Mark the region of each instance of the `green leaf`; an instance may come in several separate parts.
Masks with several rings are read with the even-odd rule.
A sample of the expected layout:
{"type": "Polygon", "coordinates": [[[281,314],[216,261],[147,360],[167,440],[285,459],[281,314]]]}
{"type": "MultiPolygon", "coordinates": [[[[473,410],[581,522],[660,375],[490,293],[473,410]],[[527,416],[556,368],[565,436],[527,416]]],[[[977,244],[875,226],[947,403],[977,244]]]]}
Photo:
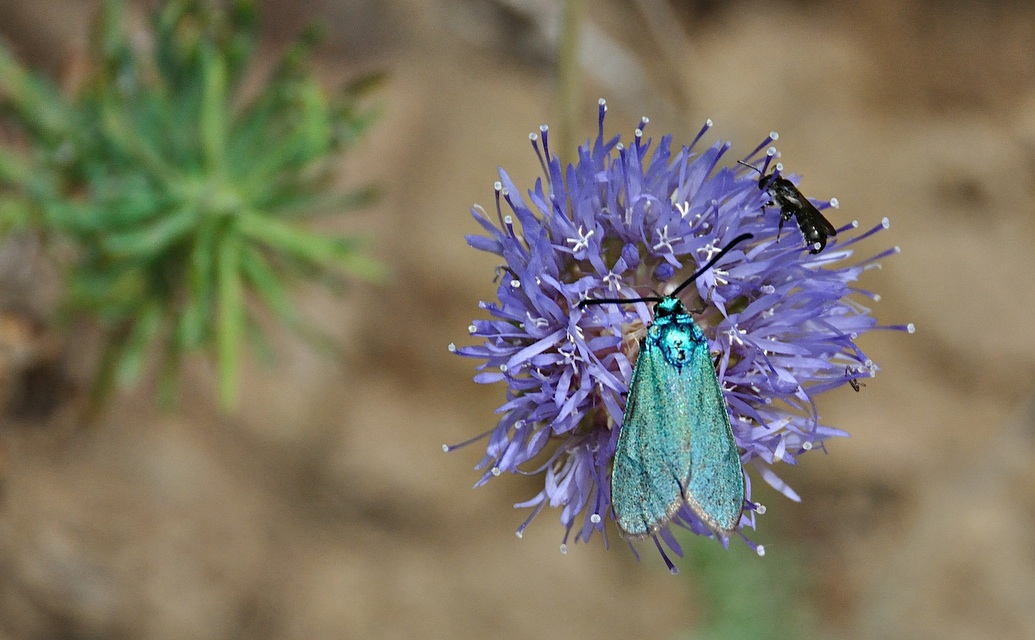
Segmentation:
{"type": "Polygon", "coordinates": [[[115,380],[118,387],[128,387],[138,382],[141,376],[149,351],[162,325],[162,310],[160,302],[152,301],[140,310],[138,315],[133,319],[131,328],[118,357],[115,373],[115,380]]]}
{"type": "Polygon", "coordinates": [[[257,14],[255,3],[250,0],[234,0],[229,10],[228,26],[229,36],[223,48],[227,64],[228,83],[235,88],[243,81],[244,73],[256,52],[256,44],[257,14]]]}
{"type": "Polygon", "coordinates": [[[164,408],[169,409],[173,408],[179,396],[179,387],[178,374],[182,359],[182,353],[178,346],[177,341],[173,336],[169,336],[165,346],[165,351],[157,381],[158,387],[157,392],[159,405],[164,408]]]}
{"type": "Polygon", "coordinates": [[[357,252],[359,241],[354,238],[342,238],[313,233],[285,222],[246,211],[241,213],[238,219],[241,232],[273,250],[283,252],[297,259],[327,268],[338,268],[363,278],[375,280],[384,276],[383,270],[376,262],[359,256],[357,252]]]}
{"type": "Polygon", "coordinates": [[[298,88],[298,99],[301,116],[297,134],[300,140],[300,146],[304,163],[322,154],[328,147],[331,137],[331,130],[329,124],[328,102],[324,90],[315,78],[306,78],[298,88]]]}
{"type": "Polygon", "coordinates": [[[271,365],[275,360],[275,351],[267,336],[255,320],[250,317],[246,317],[245,326],[248,343],[258,362],[264,365],[271,365]]]}
{"type": "Polygon", "coordinates": [[[126,10],[125,3],[120,0],[103,0],[91,44],[91,52],[100,67],[98,81],[109,91],[116,94],[124,85],[131,74],[135,76],[134,57],[125,17],[126,10]]]}
{"type": "Polygon", "coordinates": [[[176,327],[176,341],[184,351],[201,346],[211,334],[212,309],[217,276],[216,272],[217,240],[215,225],[207,223],[201,227],[189,257],[185,306],[176,327]]]}
{"type": "Polygon", "coordinates": [[[34,221],[34,211],[31,205],[25,199],[18,197],[8,197],[0,196],[0,237],[6,234],[13,229],[19,229],[31,225],[34,221]]]}
{"type": "Polygon", "coordinates": [[[185,208],[160,216],[157,221],[140,230],[122,233],[111,234],[102,238],[105,249],[116,257],[133,258],[147,258],[156,256],[167,250],[170,246],[186,238],[196,225],[198,214],[193,208],[185,208]]]}
{"type": "Polygon", "coordinates": [[[227,127],[226,119],[227,103],[226,105],[227,73],[224,59],[210,47],[202,47],[202,64],[204,79],[201,104],[200,123],[201,144],[204,163],[210,173],[217,175],[222,173],[225,156],[227,127]]]}
{"type": "Polygon", "coordinates": [[[369,186],[338,194],[327,194],[316,191],[311,185],[307,190],[303,184],[291,189],[284,188],[270,195],[272,199],[260,201],[263,209],[276,210],[277,216],[282,219],[309,219],[326,217],[370,206],[381,198],[381,191],[377,187],[369,186]]]}
{"type": "Polygon", "coordinates": [[[121,110],[120,105],[109,101],[101,105],[101,125],[108,142],[118,151],[127,155],[129,160],[142,164],[155,176],[166,182],[172,181],[175,176],[175,172],[158,153],[156,149],[147,144],[147,138],[139,135],[139,133],[121,110]]]}
{"type": "Polygon", "coordinates": [[[29,178],[32,170],[27,159],[23,158],[20,154],[13,153],[9,150],[5,149],[0,152],[0,183],[16,184],[21,185],[25,183],[29,178]]]}
{"type": "Polygon", "coordinates": [[[96,314],[101,321],[110,325],[119,325],[137,314],[143,300],[147,297],[149,288],[145,272],[138,268],[127,268],[127,265],[121,264],[106,268],[99,268],[93,263],[85,261],[70,275],[68,283],[70,304],[75,308],[96,314]]]}
{"type": "Polygon", "coordinates": [[[338,343],[330,336],[305,322],[287,295],[287,290],[283,282],[285,275],[270,266],[262,253],[250,247],[242,256],[245,276],[261,300],[283,324],[319,349],[330,352],[336,349],[338,343]]]}
{"type": "Polygon", "coordinates": [[[66,108],[66,104],[59,90],[44,76],[30,73],[17,62],[6,47],[0,44],[0,104],[14,111],[32,135],[49,144],[55,144],[67,136],[69,131],[69,126],[74,124],[74,118],[66,108]]]}
{"type": "Polygon", "coordinates": [[[242,253],[242,268],[247,281],[254,289],[261,299],[271,310],[281,322],[294,330],[300,326],[300,317],[287,295],[287,291],[276,271],[271,267],[261,252],[250,246],[242,253]]]}
{"type": "Polygon", "coordinates": [[[218,259],[218,321],[216,335],[216,340],[219,399],[224,409],[231,410],[236,406],[240,371],[240,359],[241,339],[245,329],[245,316],[242,281],[240,273],[240,241],[233,235],[228,235],[220,241],[218,259]]]}
{"type": "Polygon", "coordinates": [[[235,181],[252,174],[253,168],[263,157],[271,143],[271,139],[276,140],[276,135],[270,124],[274,116],[274,105],[272,97],[269,93],[264,93],[247,105],[233,123],[228,145],[228,173],[235,181]]]}
{"type": "Polygon", "coordinates": [[[125,3],[119,0],[102,0],[93,39],[94,50],[91,52],[101,60],[107,60],[116,56],[120,52],[128,47],[125,22],[125,3]]]}
{"type": "Polygon", "coordinates": [[[376,71],[359,76],[351,80],[342,88],[342,92],[351,97],[357,97],[369,94],[378,89],[382,88],[387,82],[388,75],[384,72],[376,71]]]}

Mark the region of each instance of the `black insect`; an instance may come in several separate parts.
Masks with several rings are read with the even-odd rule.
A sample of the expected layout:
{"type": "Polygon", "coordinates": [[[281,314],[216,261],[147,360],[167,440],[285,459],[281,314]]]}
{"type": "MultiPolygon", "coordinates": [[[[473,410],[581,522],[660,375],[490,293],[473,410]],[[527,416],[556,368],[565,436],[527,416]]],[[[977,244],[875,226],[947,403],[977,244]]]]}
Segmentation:
{"type": "Polygon", "coordinates": [[[828,238],[836,235],[836,230],[820,212],[798,189],[791,181],[779,175],[777,170],[767,174],[752,165],[738,160],[738,163],[748,167],[760,174],[758,185],[759,189],[768,193],[771,199],[766,206],[778,205],[782,214],[778,230],[778,239],[783,226],[791,217],[795,217],[810,252],[816,254],[825,248],[828,238]]]}
{"type": "MultiPolygon", "coordinates": [[[[853,378],[849,378],[848,382],[854,391],[858,393],[861,387],[866,385],[853,378]]],[[[846,367],[845,375],[847,377],[852,375],[851,367],[846,367]]]]}

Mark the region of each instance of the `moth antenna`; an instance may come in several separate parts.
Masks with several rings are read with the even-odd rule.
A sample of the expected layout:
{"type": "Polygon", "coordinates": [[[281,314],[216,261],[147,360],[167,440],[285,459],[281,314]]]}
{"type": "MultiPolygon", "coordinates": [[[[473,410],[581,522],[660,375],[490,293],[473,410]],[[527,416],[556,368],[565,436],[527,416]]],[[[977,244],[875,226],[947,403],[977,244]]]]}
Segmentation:
{"type": "Polygon", "coordinates": [[[728,244],[717,254],[702,267],[698,269],[695,273],[672,292],[669,296],[675,296],[681,291],[694,281],[703,273],[709,269],[740,243],[754,237],[753,234],[745,233],[738,236],[728,244]]]}

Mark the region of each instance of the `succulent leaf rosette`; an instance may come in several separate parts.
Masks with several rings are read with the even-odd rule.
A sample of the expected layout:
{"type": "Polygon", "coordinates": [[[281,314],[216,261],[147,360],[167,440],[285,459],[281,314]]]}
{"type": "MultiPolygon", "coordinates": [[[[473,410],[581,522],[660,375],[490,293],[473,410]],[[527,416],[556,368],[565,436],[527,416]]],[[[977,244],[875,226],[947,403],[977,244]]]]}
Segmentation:
{"type": "Polygon", "coordinates": [[[89,50],[80,60],[78,80],[61,89],[44,75],[28,71],[0,44],[0,107],[18,138],[0,151],[0,230],[26,228],[44,238],[66,276],[66,313],[94,318],[105,333],[94,395],[103,399],[113,387],[137,383],[149,362],[157,360],[161,387],[171,393],[183,357],[204,350],[216,361],[221,404],[232,407],[237,396],[242,345],[261,336],[256,310],[263,307],[284,324],[309,336],[318,337],[290,300],[291,284],[308,279],[377,278],[382,268],[359,251],[357,237],[311,230],[312,219],[368,203],[374,193],[368,188],[344,193],[331,189],[341,154],[369,128],[374,112],[360,101],[369,81],[329,89],[317,78],[312,62],[315,39],[308,33],[291,46],[267,75],[256,74],[257,18],[254,0],[214,3],[201,0],[171,0],[154,9],[148,27],[133,29],[124,0],[103,1],[89,50]]]}

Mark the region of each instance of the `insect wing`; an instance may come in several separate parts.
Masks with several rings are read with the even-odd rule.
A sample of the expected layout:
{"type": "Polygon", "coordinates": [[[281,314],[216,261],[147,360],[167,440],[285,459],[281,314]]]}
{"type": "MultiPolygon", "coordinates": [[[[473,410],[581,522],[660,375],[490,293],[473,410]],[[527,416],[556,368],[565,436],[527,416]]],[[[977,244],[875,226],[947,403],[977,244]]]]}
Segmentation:
{"type": "Polygon", "coordinates": [[[710,528],[718,534],[728,537],[739,525],[745,497],[745,484],[739,453],[729,420],[728,410],[713,365],[707,342],[695,344],[690,354],[690,366],[684,369],[686,393],[689,397],[691,430],[689,445],[693,464],[685,499],[692,511],[710,528]]]}
{"type": "Polygon", "coordinates": [[[655,324],[649,328],[633,370],[628,398],[615,455],[612,473],[612,502],[617,524],[623,536],[631,541],[647,538],[663,527],[682,505],[684,488],[689,480],[691,461],[690,446],[689,398],[680,392],[683,386],[678,370],[666,361],[657,342],[659,327],[655,324]]]}
{"type": "Polygon", "coordinates": [[[635,365],[612,471],[612,501],[617,523],[624,537],[635,541],[651,536],[667,523],[685,502],[704,523],[717,533],[728,536],[738,525],[744,500],[744,478],[726,407],[712,363],[707,342],[688,316],[683,316],[684,321],[659,321],[650,327],[635,365]]]}
{"type": "Polygon", "coordinates": [[[802,198],[803,204],[795,213],[798,225],[803,235],[811,253],[819,253],[826,245],[827,239],[836,235],[836,230],[832,225],[813,204],[806,199],[802,198]]]}

